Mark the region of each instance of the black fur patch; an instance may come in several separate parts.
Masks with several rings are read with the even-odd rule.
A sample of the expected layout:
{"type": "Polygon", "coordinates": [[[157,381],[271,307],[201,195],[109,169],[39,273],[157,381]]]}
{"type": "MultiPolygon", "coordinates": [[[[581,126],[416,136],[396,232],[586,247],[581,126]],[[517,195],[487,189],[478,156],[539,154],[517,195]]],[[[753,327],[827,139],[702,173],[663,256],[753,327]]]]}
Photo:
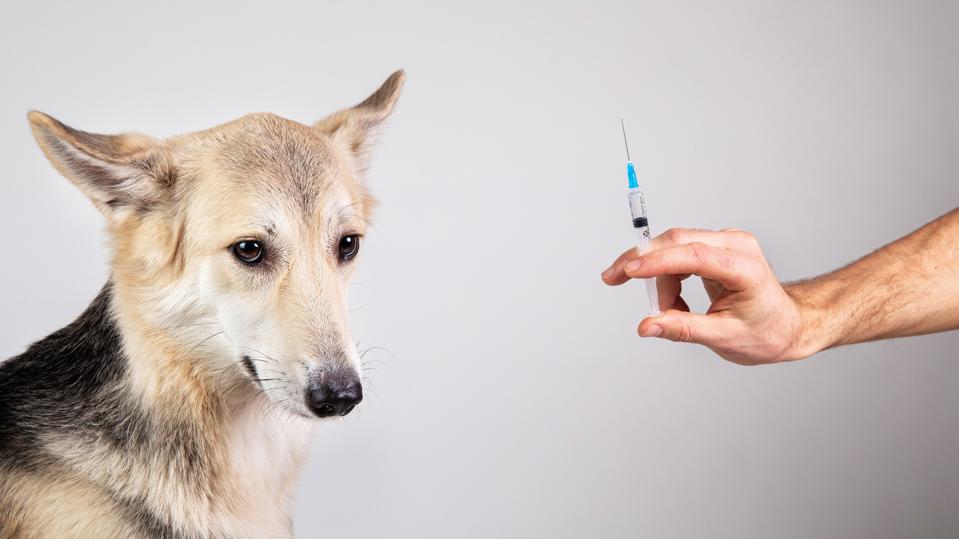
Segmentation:
{"type": "Polygon", "coordinates": [[[250,357],[245,355],[243,358],[243,364],[246,369],[254,381],[259,382],[259,378],[255,366],[252,361],[250,357]]]}
{"type": "Polygon", "coordinates": [[[71,324],[29,347],[23,354],[0,363],[0,465],[12,464],[21,469],[43,463],[46,457],[37,441],[37,433],[64,431],[75,433],[80,430],[102,427],[102,418],[92,418],[93,422],[79,420],[88,414],[92,404],[102,399],[105,389],[119,382],[126,368],[119,333],[109,314],[111,288],[108,284],[83,314],[71,324]]]}
{"type": "Polygon", "coordinates": [[[179,533],[167,522],[159,518],[152,512],[145,508],[144,500],[130,501],[122,500],[117,502],[129,520],[136,523],[146,537],[158,539],[185,539],[184,535],[179,533]]]}
{"type": "MultiPolygon", "coordinates": [[[[23,354],[0,363],[0,474],[6,469],[29,473],[56,464],[55,457],[46,452],[39,438],[40,434],[59,434],[108,442],[119,451],[134,451],[150,448],[152,427],[149,419],[125,392],[119,391],[127,369],[127,361],[122,349],[120,333],[110,313],[111,287],[109,282],[84,313],[71,324],[29,347],[23,354]]],[[[150,537],[176,537],[175,533],[165,519],[148,511],[140,501],[115,498],[119,508],[150,537]]],[[[194,439],[169,440],[190,463],[199,466],[199,452],[194,439]]]]}

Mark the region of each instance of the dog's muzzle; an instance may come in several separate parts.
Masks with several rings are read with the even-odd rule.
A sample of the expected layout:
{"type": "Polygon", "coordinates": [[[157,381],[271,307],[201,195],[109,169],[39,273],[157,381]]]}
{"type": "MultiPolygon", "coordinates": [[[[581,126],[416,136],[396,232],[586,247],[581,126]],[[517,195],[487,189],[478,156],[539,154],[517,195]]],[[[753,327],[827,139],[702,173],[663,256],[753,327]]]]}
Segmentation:
{"type": "Polygon", "coordinates": [[[307,405],[315,415],[322,418],[336,416],[344,416],[350,413],[362,399],[362,388],[359,378],[352,370],[342,369],[329,372],[319,372],[312,376],[306,397],[307,405]]]}

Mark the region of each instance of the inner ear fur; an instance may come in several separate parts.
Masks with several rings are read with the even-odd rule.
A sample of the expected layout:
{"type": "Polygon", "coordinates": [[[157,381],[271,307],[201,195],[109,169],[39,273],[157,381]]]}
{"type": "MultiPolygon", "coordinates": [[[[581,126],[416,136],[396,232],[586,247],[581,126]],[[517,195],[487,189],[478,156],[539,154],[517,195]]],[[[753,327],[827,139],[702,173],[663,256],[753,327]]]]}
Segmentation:
{"type": "Polygon", "coordinates": [[[337,112],[316,123],[313,127],[336,140],[342,142],[353,153],[359,157],[363,157],[369,145],[375,128],[383,122],[391,113],[396,103],[405,80],[405,74],[404,70],[398,70],[389,76],[378,89],[357,105],[337,112]]]}
{"type": "Polygon", "coordinates": [[[160,201],[164,191],[170,187],[176,178],[176,171],[159,141],[145,135],[133,133],[113,135],[94,134],[72,128],[44,113],[33,111],[28,116],[34,136],[46,156],[56,169],[79,188],[105,215],[112,216],[122,209],[141,208],[153,205],[160,201]]]}

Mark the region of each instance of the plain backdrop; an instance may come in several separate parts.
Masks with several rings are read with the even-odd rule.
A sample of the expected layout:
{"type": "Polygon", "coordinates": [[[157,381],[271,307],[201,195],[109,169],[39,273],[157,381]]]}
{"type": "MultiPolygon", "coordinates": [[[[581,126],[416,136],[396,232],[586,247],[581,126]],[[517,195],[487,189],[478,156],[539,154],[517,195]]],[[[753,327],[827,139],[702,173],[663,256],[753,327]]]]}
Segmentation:
{"type": "MultiPolygon", "coordinates": [[[[605,288],[598,275],[634,238],[626,206],[620,117],[625,118],[654,233],[675,226],[748,229],[757,234],[781,279],[808,277],[851,261],[959,205],[959,9],[955,2],[475,2],[342,2],[11,2],[0,8],[0,136],[3,166],[0,212],[3,246],[0,357],[10,356],[76,317],[108,278],[108,252],[99,213],[40,155],[24,117],[34,107],[81,129],[103,132],[134,130],[163,136],[210,127],[252,111],[270,111],[306,123],[361,100],[397,67],[409,73],[405,92],[376,149],[370,181],[381,203],[352,294],[354,329],[374,370],[363,406],[344,420],[320,425],[297,497],[295,523],[297,537],[537,538],[712,537],[725,538],[956,537],[959,527],[959,333],[844,347],[798,363],[748,368],[725,363],[701,347],[638,339],[634,331],[646,307],[641,285],[605,288]]],[[[689,301],[702,310],[706,297],[696,281],[689,301]]]]}

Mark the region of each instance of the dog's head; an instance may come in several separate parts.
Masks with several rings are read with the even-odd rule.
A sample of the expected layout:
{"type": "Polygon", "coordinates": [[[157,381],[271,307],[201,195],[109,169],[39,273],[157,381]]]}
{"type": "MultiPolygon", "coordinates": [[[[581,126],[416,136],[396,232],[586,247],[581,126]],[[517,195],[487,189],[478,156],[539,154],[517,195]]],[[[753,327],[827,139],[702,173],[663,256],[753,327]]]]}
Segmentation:
{"type": "Polygon", "coordinates": [[[361,177],[371,133],[391,112],[405,77],[398,71],[363,102],[309,126],[268,114],[252,114],[213,129],[160,141],[140,134],[102,135],[77,131],[37,111],[28,115],[35,137],[54,166],[84,192],[106,217],[114,246],[113,274],[114,310],[131,350],[141,345],[165,349],[169,361],[188,361],[178,367],[232,389],[244,376],[271,401],[295,413],[324,417],[347,414],[362,398],[358,356],[347,317],[347,291],[373,203],[361,177]]]}

